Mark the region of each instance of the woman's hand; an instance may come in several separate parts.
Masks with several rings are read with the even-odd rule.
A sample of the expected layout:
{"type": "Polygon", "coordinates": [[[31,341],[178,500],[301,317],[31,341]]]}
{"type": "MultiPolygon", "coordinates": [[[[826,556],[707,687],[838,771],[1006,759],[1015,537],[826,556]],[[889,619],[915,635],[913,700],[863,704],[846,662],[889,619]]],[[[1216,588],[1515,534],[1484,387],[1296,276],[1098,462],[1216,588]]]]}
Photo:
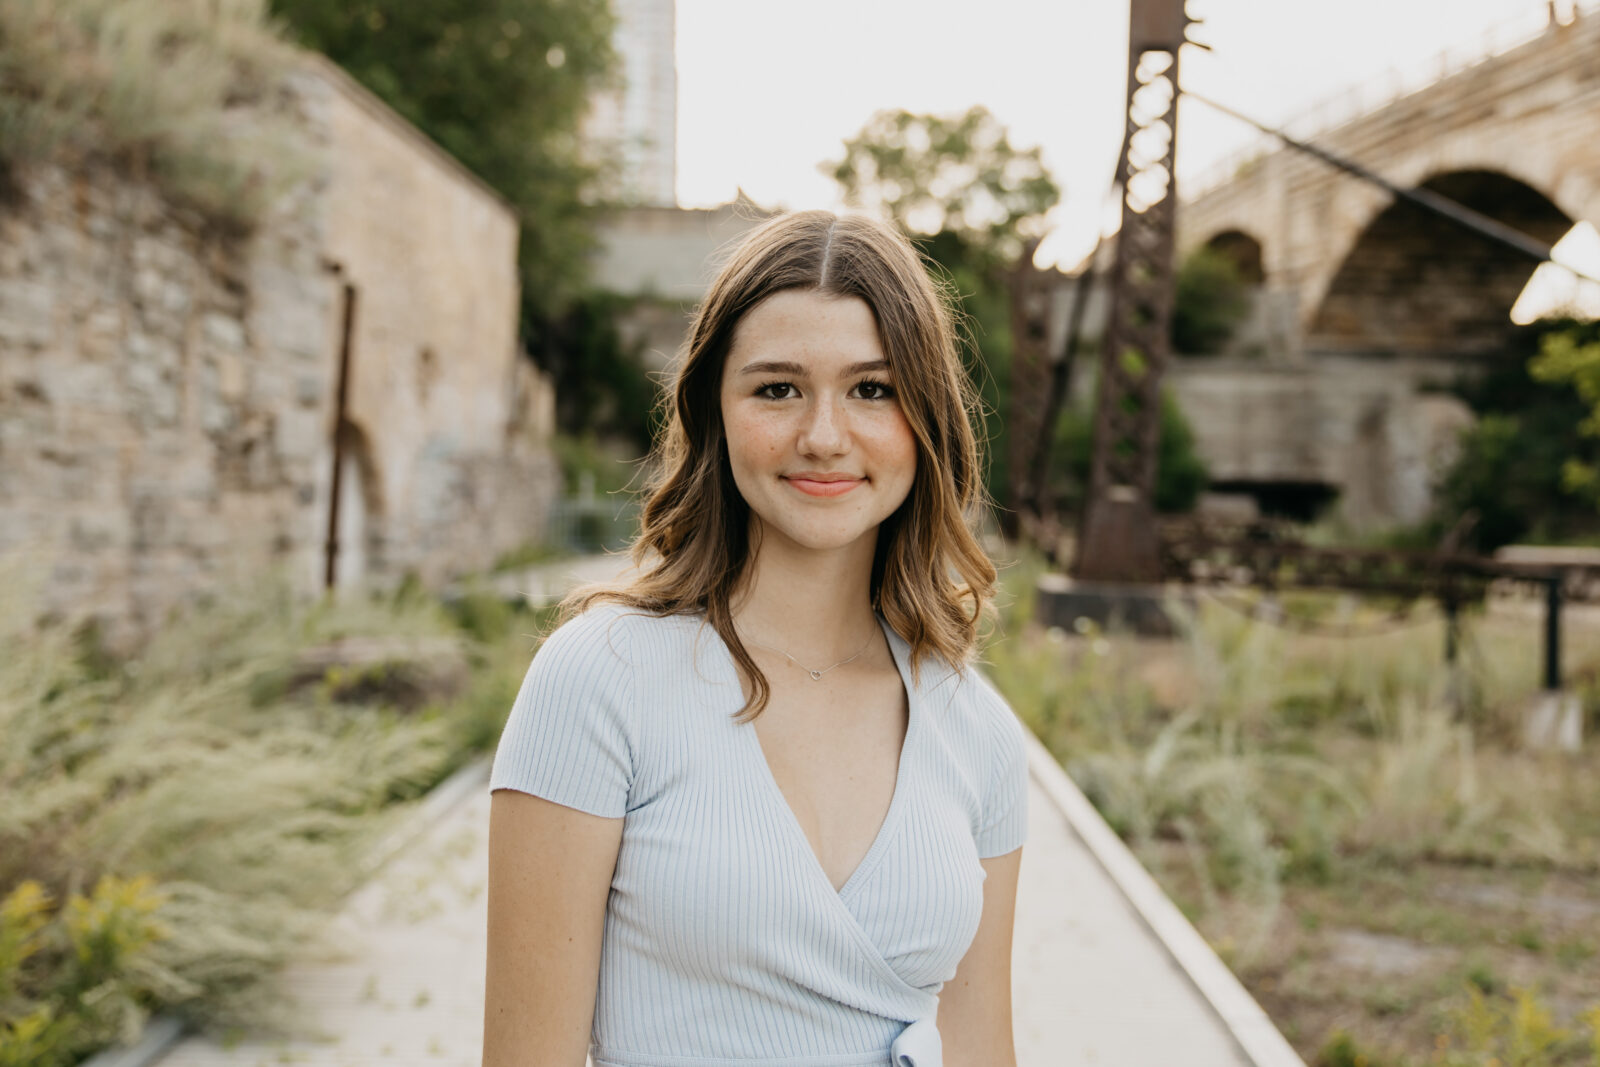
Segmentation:
{"type": "Polygon", "coordinates": [[[622,834],[623,819],[598,817],[514,790],[500,789],[492,796],[489,845],[488,932],[483,1067],[584,1067],[594,1014],[604,916],[622,834]]]}
{"type": "Polygon", "coordinates": [[[1015,1067],[1011,987],[1012,944],[1015,903],[1022,849],[981,861],[986,873],[983,907],[979,927],[953,978],[942,988],[937,1016],[945,1067],[1015,1067]]]}

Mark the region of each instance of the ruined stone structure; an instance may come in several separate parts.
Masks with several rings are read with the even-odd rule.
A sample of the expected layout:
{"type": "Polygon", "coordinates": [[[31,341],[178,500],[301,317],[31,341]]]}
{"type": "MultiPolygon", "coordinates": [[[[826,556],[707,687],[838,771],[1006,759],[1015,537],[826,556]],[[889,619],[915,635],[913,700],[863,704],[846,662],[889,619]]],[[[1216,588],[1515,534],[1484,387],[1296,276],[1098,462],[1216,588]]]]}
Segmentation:
{"type": "Polygon", "coordinates": [[[491,191],[330,64],[313,56],[294,78],[309,144],[320,149],[323,173],[284,202],[247,240],[219,234],[136,178],[102,169],[77,173],[44,166],[18,175],[19,198],[0,209],[0,554],[34,558],[40,611],[68,617],[101,616],[117,636],[134,637],[195,596],[276,577],[304,595],[320,591],[330,576],[340,585],[391,582],[410,572],[429,582],[489,564],[499,552],[536,537],[558,480],[547,446],[553,404],[548,388],[516,350],[516,221],[491,191]]]}
{"type": "MultiPolygon", "coordinates": [[[[1534,262],[1302,154],[1283,148],[1246,164],[1229,180],[1192,198],[1179,210],[1179,255],[1208,243],[1231,255],[1259,285],[1254,313],[1221,358],[1181,361],[1169,380],[1192,423],[1215,480],[1253,493],[1337,497],[1342,515],[1360,526],[1415,520],[1427,512],[1429,470],[1441,462],[1466,414],[1461,405],[1424,392],[1498,356],[1511,326],[1509,311],[1534,271],[1534,262]]],[[[1600,15],[1588,14],[1313,138],[1316,144],[1362,165],[1399,187],[1431,189],[1551,244],[1578,221],[1600,218],[1600,15]]]]}
{"type": "Polygon", "coordinates": [[[709,209],[683,209],[668,207],[640,207],[616,211],[601,225],[593,275],[596,286],[634,299],[632,307],[620,324],[626,341],[641,345],[648,367],[659,370],[672,361],[685,337],[690,315],[705,293],[715,272],[718,254],[771,214],[742,196],[736,202],[709,209]]]}

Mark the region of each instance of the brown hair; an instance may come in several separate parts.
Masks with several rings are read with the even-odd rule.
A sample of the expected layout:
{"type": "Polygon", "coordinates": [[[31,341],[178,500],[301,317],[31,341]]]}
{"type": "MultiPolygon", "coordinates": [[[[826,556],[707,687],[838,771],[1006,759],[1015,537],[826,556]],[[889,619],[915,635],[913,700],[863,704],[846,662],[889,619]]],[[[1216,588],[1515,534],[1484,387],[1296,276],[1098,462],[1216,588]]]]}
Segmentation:
{"type": "Polygon", "coordinates": [[[603,599],[655,614],[703,614],[725,643],[753,692],[738,721],[751,721],[766,707],[771,687],[736,634],[729,605],[751,559],[748,507],[732,479],[719,403],[723,369],[736,327],[742,316],[774,293],[794,289],[861,299],[872,309],[901,408],[916,440],[917,472],[907,499],[880,527],[869,589],[874,607],[911,646],[913,670],[930,654],[959,669],[975,644],[978,622],[992,596],[996,572],[968,523],[985,503],[980,444],[970,422],[976,411],[976,395],[958,357],[953,314],[914,248],[897,230],[868,218],[810,210],[773,218],[746,235],[723,265],[693,319],[685,351],[672,379],[664,432],[653,451],[655,471],[632,554],[642,573],[623,586],[579,589],[562,604],[567,616],[603,599]]]}

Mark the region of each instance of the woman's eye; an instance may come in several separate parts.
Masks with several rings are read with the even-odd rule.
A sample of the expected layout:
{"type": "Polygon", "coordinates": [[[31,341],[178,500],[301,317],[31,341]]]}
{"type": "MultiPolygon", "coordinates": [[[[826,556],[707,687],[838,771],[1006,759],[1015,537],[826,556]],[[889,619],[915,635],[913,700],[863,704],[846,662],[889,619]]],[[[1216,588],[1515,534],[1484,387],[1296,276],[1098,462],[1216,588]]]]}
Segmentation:
{"type": "Polygon", "coordinates": [[[855,388],[862,399],[873,400],[889,399],[895,396],[893,388],[886,382],[869,380],[859,383],[855,388]]]}
{"type": "Polygon", "coordinates": [[[757,396],[775,400],[792,398],[795,394],[795,390],[792,384],[784,382],[762,384],[756,391],[757,396]]]}

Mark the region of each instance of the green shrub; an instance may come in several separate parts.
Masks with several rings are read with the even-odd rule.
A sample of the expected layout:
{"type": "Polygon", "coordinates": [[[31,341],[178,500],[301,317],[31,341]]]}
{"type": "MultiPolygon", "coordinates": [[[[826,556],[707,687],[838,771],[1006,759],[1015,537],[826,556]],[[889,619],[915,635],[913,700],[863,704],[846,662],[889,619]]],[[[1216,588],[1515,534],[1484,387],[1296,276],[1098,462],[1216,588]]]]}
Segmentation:
{"type": "Polygon", "coordinates": [[[153,950],[169,933],[159,915],[167,900],[147,875],[125,880],[104,875],[89,896],[72,893],[57,910],[48,892],[35,880],[22,881],[0,903],[0,1064],[25,1064],[35,1067],[66,1067],[111,1041],[136,1039],[150,1003],[162,994],[183,996],[193,987],[161,965],[153,950]]]}
{"type": "Polygon", "coordinates": [[[1349,1033],[1341,1030],[1335,1032],[1319,1050],[1313,1062],[1313,1067],[1400,1067],[1397,1062],[1379,1055],[1364,1047],[1349,1033]]]}
{"type": "Polygon", "coordinates": [[[1220,350],[1250,311],[1251,288],[1233,259],[1216,249],[1202,246],[1191,253],[1180,266],[1177,273],[1171,331],[1173,351],[1187,355],[1211,354],[1220,350]]]}
{"type": "Polygon", "coordinates": [[[1586,1041],[1581,1035],[1557,1025],[1549,1008],[1529,989],[1513,989],[1503,997],[1474,984],[1466,988],[1467,1003],[1450,1014],[1446,1052],[1438,1059],[1448,1067],[1557,1067],[1577,1063],[1582,1056],[1600,1065],[1600,1004],[1583,1015],[1591,1034],[1586,1041]]]}
{"type": "Polygon", "coordinates": [[[1485,553],[1509,542],[1563,540],[1593,536],[1600,524],[1595,506],[1600,490],[1588,475],[1600,462],[1600,441],[1589,431],[1592,401],[1570,383],[1585,384],[1585,354],[1600,350],[1600,325],[1552,320],[1517,331],[1501,364],[1478,380],[1460,382],[1455,391],[1479,414],[1479,421],[1462,434],[1456,459],[1438,480],[1434,513],[1418,539],[1431,545],[1466,512],[1477,517],[1465,546],[1485,553]]]}
{"type": "MultiPolygon", "coordinates": [[[[1208,473],[1196,449],[1194,434],[1170,390],[1162,390],[1155,496],[1156,511],[1165,514],[1177,514],[1190,511],[1208,484],[1208,473]]],[[[1057,424],[1054,451],[1057,473],[1051,491],[1070,509],[1082,508],[1091,473],[1093,441],[1093,417],[1091,412],[1070,410],[1063,413],[1057,424]]]]}
{"type": "MultiPolygon", "coordinates": [[[[625,340],[619,323],[642,299],[592,289],[577,296],[559,317],[541,323],[539,331],[524,338],[534,357],[553,377],[557,402],[556,417],[558,431],[569,436],[598,435],[616,442],[632,456],[644,456],[659,429],[659,386],[645,365],[642,340],[625,340]]],[[[541,294],[525,295],[524,321],[532,323],[541,294]]]]}

